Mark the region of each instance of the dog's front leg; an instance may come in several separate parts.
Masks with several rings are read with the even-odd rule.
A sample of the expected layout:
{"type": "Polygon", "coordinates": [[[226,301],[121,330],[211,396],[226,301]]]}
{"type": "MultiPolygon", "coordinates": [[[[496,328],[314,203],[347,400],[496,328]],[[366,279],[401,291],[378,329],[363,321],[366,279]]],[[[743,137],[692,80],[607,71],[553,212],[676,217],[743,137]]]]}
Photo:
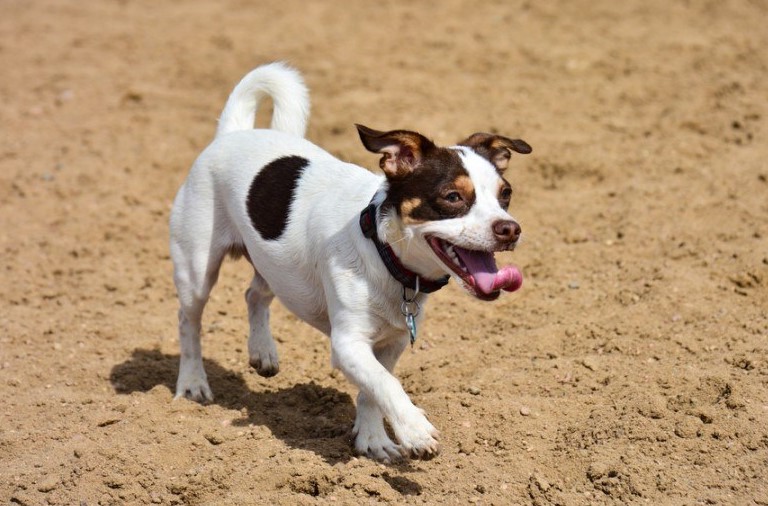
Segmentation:
{"type": "MultiPolygon", "coordinates": [[[[385,428],[383,414],[372,398],[367,395],[361,390],[357,396],[356,418],[353,433],[355,437],[355,448],[358,453],[388,463],[400,460],[403,456],[400,447],[389,438],[385,428]]],[[[407,338],[401,339],[392,339],[374,347],[374,354],[379,362],[391,373],[396,363],[406,346],[407,338]]]]}
{"type": "Polygon", "coordinates": [[[392,463],[402,460],[404,453],[403,449],[390,439],[385,427],[383,414],[372,398],[360,390],[357,399],[355,423],[352,432],[354,436],[354,444],[356,453],[386,463],[392,463]]]}
{"type": "MultiPolygon", "coordinates": [[[[332,336],[332,357],[334,366],[342,370],[347,378],[360,389],[355,427],[356,436],[355,446],[358,451],[376,459],[388,461],[396,457],[395,450],[400,455],[427,459],[439,454],[438,432],[426,418],[423,411],[412,403],[398,381],[376,357],[370,340],[364,336],[347,333],[339,335],[334,332],[332,336]],[[382,415],[387,419],[400,445],[396,447],[387,435],[383,424],[382,415]]],[[[399,350],[389,350],[389,355],[382,353],[382,362],[390,361],[392,366],[402,350],[402,345],[399,350]]]]}

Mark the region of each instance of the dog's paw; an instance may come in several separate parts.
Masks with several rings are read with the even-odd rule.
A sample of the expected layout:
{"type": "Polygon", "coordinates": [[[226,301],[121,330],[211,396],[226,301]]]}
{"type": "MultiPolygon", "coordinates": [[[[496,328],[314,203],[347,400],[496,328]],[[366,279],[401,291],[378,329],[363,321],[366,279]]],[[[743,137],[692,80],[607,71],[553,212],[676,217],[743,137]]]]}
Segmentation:
{"type": "Polygon", "coordinates": [[[203,371],[202,374],[180,374],[177,384],[174,400],[185,397],[198,402],[212,402],[214,398],[211,390],[208,384],[206,375],[203,371]]]}
{"type": "Polygon", "coordinates": [[[259,375],[263,377],[272,377],[279,373],[279,363],[276,354],[274,355],[270,353],[263,356],[259,355],[249,357],[249,365],[254,368],[259,375]]]}
{"type": "Polygon", "coordinates": [[[441,448],[439,441],[439,433],[434,427],[419,410],[418,416],[414,416],[405,420],[397,426],[393,427],[403,453],[407,457],[417,459],[429,460],[440,454],[441,448]]]}
{"type": "Polygon", "coordinates": [[[401,447],[391,440],[382,426],[381,430],[372,431],[365,429],[360,430],[356,424],[352,432],[355,437],[354,445],[356,454],[387,464],[396,463],[402,461],[405,456],[401,447]]]}
{"type": "Polygon", "coordinates": [[[270,333],[256,333],[252,331],[248,341],[249,357],[249,364],[261,377],[272,377],[279,373],[279,365],[278,354],[274,340],[270,333]]]}

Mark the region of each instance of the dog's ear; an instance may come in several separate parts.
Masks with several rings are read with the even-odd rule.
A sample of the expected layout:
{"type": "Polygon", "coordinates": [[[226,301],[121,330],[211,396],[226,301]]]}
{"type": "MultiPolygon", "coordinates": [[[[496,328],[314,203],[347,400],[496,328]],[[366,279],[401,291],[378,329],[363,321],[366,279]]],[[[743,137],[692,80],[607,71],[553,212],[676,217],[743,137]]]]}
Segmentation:
{"type": "Polygon", "coordinates": [[[366,149],[375,153],[379,153],[383,155],[379,162],[381,168],[389,179],[401,178],[413,172],[419,165],[422,158],[427,151],[436,147],[431,141],[419,133],[405,130],[398,130],[383,132],[371,129],[357,123],[356,126],[361,140],[366,149]]]}
{"type": "Polygon", "coordinates": [[[511,139],[502,136],[486,133],[475,133],[459,143],[459,145],[470,147],[480,155],[487,159],[501,172],[507,169],[512,151],[523,154],[527,154],[532,152],[531,146],[521,139],[511,139]]]}

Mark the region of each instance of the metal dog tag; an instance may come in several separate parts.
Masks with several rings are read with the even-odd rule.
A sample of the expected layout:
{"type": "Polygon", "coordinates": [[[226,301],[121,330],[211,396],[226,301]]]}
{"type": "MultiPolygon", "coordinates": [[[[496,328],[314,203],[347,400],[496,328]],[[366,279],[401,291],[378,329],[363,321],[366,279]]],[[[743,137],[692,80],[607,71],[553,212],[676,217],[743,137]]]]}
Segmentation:
{"type": "Polygon", "coordinates": [[[410,342],[413,347],[416,339],[416,334],[417,332],[415,316],[413,313],[408,312],[405,317],[407,327],[408,327],[410,338],[410,342]]]}
{"type": "Polygon", "coordinates": [[[419,279],[417,276],[416,281],[416,286],[411,297],[407,297],[405,285],[403,288],[403,301],[401,305],[401,313],[405,318],[405,322],[409,332],[411,346],[413,346],[415,342],[417,333],[416,322],[416,316],[419,315],[421,308],[415,297],[419,294],[419,279]]]}

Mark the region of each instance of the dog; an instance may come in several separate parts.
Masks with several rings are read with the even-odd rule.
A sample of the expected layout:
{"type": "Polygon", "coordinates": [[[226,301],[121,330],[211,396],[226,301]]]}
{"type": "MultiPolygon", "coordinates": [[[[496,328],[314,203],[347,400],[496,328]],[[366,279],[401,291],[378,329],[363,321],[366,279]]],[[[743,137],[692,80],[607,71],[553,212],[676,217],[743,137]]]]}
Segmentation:
{"type": "Polygon", "coordinates": [[[513,153],[532,152],[526,141],[478,132],[452,147],[440,147],[417,132],[406,130],[379,131],[356,124],[364,148],[379,155],[383,176],[339,160],[304,138],[309,112],[308,92],[299,73],[281,61],[256,68],[244,77],[228,98],[213,141],[198,157],[175,198],[170,218],[170,248],[179,303],[180,366],[175,396],[203,402],[213,400],[201,357],[201,315],[225,256],[245,256],[254,268],[254,277],[245,293],[250,327],[248,342],[249,364],[264,378],[279,373],[278,353],[269,326],[269,305],[275,296],[298,317],[330,337],[331,361],[359,390],[353,434],[356,453],[387,463],[406,458],[430,458],[440,453],[439,434],[420,408],[413,404],[392,371],[406,346],[415,339],[428,295],[454,279],[469,293],[482,300],[495,300],[502,291],[515,291],[522,285],[522,275],[516,266],[496,267],[493,252],[513,250],[521,239],[521,226],[507,212],[513,190],[502,175],[513,153]],[[275,106],[269,129],[254,129],[256,110],[263,97],[270,96],[275,106]],[[385,420],[396,440],[389,438],[385,420]]]}

